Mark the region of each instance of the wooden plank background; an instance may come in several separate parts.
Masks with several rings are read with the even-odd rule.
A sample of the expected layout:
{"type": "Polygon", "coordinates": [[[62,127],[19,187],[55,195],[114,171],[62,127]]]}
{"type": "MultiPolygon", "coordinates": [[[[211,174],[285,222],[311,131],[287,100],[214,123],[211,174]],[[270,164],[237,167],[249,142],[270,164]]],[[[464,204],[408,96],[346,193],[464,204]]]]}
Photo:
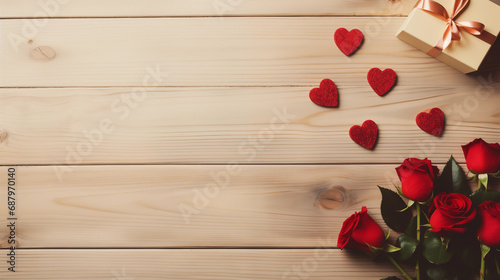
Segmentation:
{"type": "MultiPolygon", "coordinates": [[[[374,66],[382,68],[392,67],[399,75],[398,83],[407,86],[428,86],[433,87],[478,85],[478,75],[458,76],[455,70],[395,38],[395,34],[404,21],[401,17],[262,17],[225,18],[195,18],[42,19],[47,22],[45,26],[34,29],[33,34],[23,31],[30,21],[26,19],[8,19],[0,21],[0,28],[5,35],[0,44],[4,64],[1,68],[0,87],[69,87],[114,86],[143,87],[144,77],[150,73],[148,67],[167,75],[148,81],[148,85],[189,87],[198,86],[238,86],[253,87],[276,86],[317,86],[322,79],[330,78],[338,82],[340,87],[366,85],[366,73],[374,66]],[[335,29],[342,26],[349,29],[357,28],[363,31],[366,37],[362,47],[353,57],[346,57],[334,46],[333,37],[335,29]],[[57,59],[44,63],[31,59],[28,53],[37,46],[49,46],[57,52],[57,59]],[[431,81],[436,78],[435,86],[431,81]]],[[[500,78],[499,74],[491,76],[491,81],[498,82],[500,78]]]]}
{"type": "MultiPolygon", "coordinates": [[[[18,232],[18,245],[22,248],[243,248],[316,248],[321,241],[323,247],[335,247],[337,236],[343,221],[354,210],[366,205],[376,222],[383,224],[379,211],[380,195],[377,185],[390,188],[399,181],[393,165],[246,165],[229,167],[226,165],[129,165],[125,166],[69,166],[63,181],[59,181],[55,167],[45,166],[19,166],[16,171],[20,179],[17,185],[20,201],[17,210],[21,226],[18,232]]],[[[1,227],[0,237],[2,247],[7,247],[8,227],[1,227]]]]}
{"type": "MultiPolygon", "coordinates": [[[[7,272],[8,227],[0,226],[0,279],[347,279],[377,279],[398,273],[386,263],[375,263],[364,256],[335,249],[337,235],[343,220],[364,205],[380,224],[378,185],[389,187],[398,182],[394,169],[406,157],[429,157],[441,168],[452,153],[465,169],[461,146],[479,136],[490,142],[500,142],[500,43],[494,45],[481,72],[464,75],[396,39],[394,35],[416,0],[349,0],[275,1],[178,0],[164,1],[0,0],[0,182],[7,182],[7,167],[17,166],[17,273],[7,272]],[[336,81],[340,91],[340,109],[327,109],[312,104],[308,97],[309,90],[326,77],[336,81]],[[371,67],[392,68],[398,73],[398,86],[383,98],[372,92],[366,81],[366,73],[371,67]],[[359,28],[366,36],[362,47],[353,57],[346,57],[334,46],[333,33],[338,27],[359,28]],[[364,150],[349,139],[348,129],[370,118],[379,124],[380,136],[375,151],[364,150]],[[442,137],[429,136],[415,125],[416,114],[436,106],[446,111],[447,125],[442,137]],[[49,46],[58,53],[52,61],[34,60],[29,54],[39,46],[49,46]]],[[[6,183],[0,183],[0,223],[7,224],[6,183]]]]}
{"type": "Polygon", "coordinates": [[[366,256],[330,249],[315,250],[315,249],[259,250],[237,249],[194,250],[188,249],[180,250],[176,249],[164,250],[132,250],[128,249],[120,250],[76,250],[72,249],[62,250],[28,250],[19,250],[19,257],[26,269],[21,273],[16,274],[16,279],[62,279],[66,280],[81,279],[106,280],[163,279],[177,279],[184,280],[199,279],[222,280],[243,279],[299,279],[303,277],[314,280],[321,280],[325,279],[344,280],[348,274],[350,279],[379,279],[394,272],[388,263],[374,262],[369,260],[366,256]]]}
{"type": "Polygon", "coordinates": [[[230,161],[249,164],[276,163],[398,163],[407,157],[431,157],[435,162],[444,163],[452,153],[458,161],[465,162],[460,145],[468,143],[473,135],[480,135],[489,141],[497,141],[500,129],[497,107],[486,104],[500,104],[500,94],[491,93],[483,86],[410,87],[401,85],[382,99],[366,86],[340,88],[340,109],[325,109],[310,102],[307,87],[220,88],[165,88],[149,90],[143,100],[134,101],[132,106],[121,100],[132,95],[130,88],[102,88],[80,89],[70,88],[44,89],[0,89],[0,102],[6,106],[0,112],[1,146],[0,163],[10,165],[35,164],[201,164],[224,164],[230,161]],[[444,135],[438,138],[422,132],[414,123],[417,113],[438,106],[447,112],[448,122],[444,135]],[[348,130],[353,124],[361,124],[365,119],[372,119],[379,124],[380,138],[375,151],[368,151],[349,140],[348,130]],[[102,120],[109,120],[111,128],[101,126],[102,120]]]}
{"type": "MultiPolygon", "coordinates": [[[[163,166],[71,166],[63,181],[59,183],[55,169],[46,166],[28,167],[20,166],[17,171],[20,180],[18,184],[20,201],[17,213],[22,219],[22,226],[18,232],[19,245],[24,248],[88,248],[115,247],[119,248],[210,247],[315,247],[319,239],[326,239],[337,235],[344,218],[353,210],[366,204],[380,223],[378,209],[380,202],[377,185],[389,187],[398,180],[391,165],[286,165],[266,165],[240,166],[230,173],[225,165],[163,166]],[[356,180],[357,174],[364,172],[365,176],[356,180]],[[45,203],[36,203],[42,199],[45,203]]],[[[9,232],[7,227],[2,227],[0,237],[5,242],[9,232]]],[[[336,247],[335,237],[324,246],[336,247]]]]}
{"type": "Polygon", "coordinates": [[[19,17],[30,18],[53,17],[133,17],[170,16],[179,17],[208,16],[264,16],[337,15],[346,15],[350,16],[365,15],[398,16],[407,15],[416,2],[415,0],[355,0],[349,1],[327,0],[292,1],[288,0],[253,0],[249,1],[241,0],[171,0],[167,1],[157,0],[57,0],[52,1],[24,0],[20,1],[12,0],[0,0],[0,16],[6,18],[14,18],[19,17]]]}

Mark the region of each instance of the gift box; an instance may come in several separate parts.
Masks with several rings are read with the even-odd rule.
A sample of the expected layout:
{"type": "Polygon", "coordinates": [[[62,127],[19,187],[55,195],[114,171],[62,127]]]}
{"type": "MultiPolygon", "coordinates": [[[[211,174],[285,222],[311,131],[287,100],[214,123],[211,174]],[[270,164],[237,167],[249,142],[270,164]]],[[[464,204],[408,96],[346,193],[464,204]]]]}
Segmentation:
{"type": "Polygon", "coordinates": [[[464,73],[472,72],[477,70],[500,31],[500,0],[419,0],[398,32],[396,36],[401,40],[432,56],[464,73]]]}

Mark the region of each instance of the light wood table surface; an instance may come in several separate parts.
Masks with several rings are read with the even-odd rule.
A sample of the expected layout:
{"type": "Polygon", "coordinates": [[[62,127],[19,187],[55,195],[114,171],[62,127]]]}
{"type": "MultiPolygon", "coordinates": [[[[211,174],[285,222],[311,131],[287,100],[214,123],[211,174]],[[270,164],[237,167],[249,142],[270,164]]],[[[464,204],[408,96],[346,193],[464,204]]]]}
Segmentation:
{"type": "Polygon", "coordinates": [[[390,188],[399,182],[394,169],[407,157],[428,157],[442,169],[451,153],[465,169],[461,146],[480,136],[488,142],[500,142],[500,46],[494,45],[483,70],[466,76],[395,38],[396,32],[416,0],[110,0],[0,0],[0,279],[97,279],[101,280],[184,279],[378,279],[399,273],[387,263],[376,263],[361,254],[336,249],[337,236],[344,219],[365,205],[376,221],[383,224],[379,211],[380,195],[376,185],[390,188]],[[16,273],[8,271],[9,215],[7,206],[9,168],[16,169],[16,273]],[[370,89],[365,76],[371,67],[392,68],[398,73],[398,84],[387,96],[379,97],[370,89]],[[334,80],[340,91],[340,107],[334,110],[318,106],[309,101],[308,92],[325,78],[334,80]],[[372,118],[379,126],[379,139],[374,152],[364,149],[349,140],[349,127],[372,118]],[[361,29],[366,41],[355,55],[346,58],[335,46],[332,35],[338,27],[361,29]],[[447,114],[446,130],[440,138],[424,133],[415,124],[416,114],[438,106],[447,114]]]}

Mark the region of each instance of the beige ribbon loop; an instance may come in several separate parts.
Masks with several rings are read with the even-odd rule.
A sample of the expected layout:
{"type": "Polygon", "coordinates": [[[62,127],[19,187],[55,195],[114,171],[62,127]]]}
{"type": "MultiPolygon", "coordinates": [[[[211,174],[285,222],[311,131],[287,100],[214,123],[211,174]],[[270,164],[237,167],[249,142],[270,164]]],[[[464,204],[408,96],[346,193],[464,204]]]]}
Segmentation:
{"type": "Polygon", "coordinates": [[[470,0],[455,0],[453,9],[451,14],[439,3],[432,0],[421,0],[414,6],[446,22],[446,26],[442,38],[440,38],[436,45],[427,53],[434,57],[441,53],[445,49],[454,41],[461,41],[461,31],[469,33],[491,45],[495,42],[496,36],[484,30],[485,26],[481,23],[476,21],[455,21],[455,19],[467,6],[470,0]]]}

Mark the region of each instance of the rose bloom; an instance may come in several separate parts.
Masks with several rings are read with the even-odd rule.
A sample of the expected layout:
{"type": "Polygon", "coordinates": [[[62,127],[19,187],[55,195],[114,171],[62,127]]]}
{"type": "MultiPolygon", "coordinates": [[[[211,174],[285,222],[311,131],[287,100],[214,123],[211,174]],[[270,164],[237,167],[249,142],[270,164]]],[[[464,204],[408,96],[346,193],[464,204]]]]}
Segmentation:
{"type": "Polygon", "coordinates": [[[397,173],[402,184],[402,193],[410,200],[422,202],[426,201],[431,197],[433,190],[434,180],[437,176],[439,171],[437,167],[432,165],[431,161],[426,158],[422,160],[414,158],[409,158],[404,160],[401,166],[396,168],[397,173]]]}
{"type": "Polygon", "coordinates": [[[475,172],[480,174],[489,173],[497,173],[500,169],[500,145],[497,143],[493,144],[487,143],[480,138],[473,141],[466,145],[462,146],[463,151],[466,161],[468,169],[475,172]]]}
{"type": "Polygon", "coordinates": [[[362,207],[360,213],[356,212],[344,221],[342,228],[339,234],[337,246],[341,249],[348,247],[367,252],[371,251],[367,244],[373,247],[381,248],[385,239],[384,233],[380,226],[368,215],[366,207],[362,207]]]}
{"type": "Polygon", "coordinates": [[[478,211],[479,215],[481,218],[481,224],[479,229],[477,235],[481,242],[489,247],[500,247],[500,203],[492,201],[486,201],[479,206],[478,211]]]}
{"type": "Polygon", "coordinates": [[[457,193],[441,193],[434,198],[433,203],[430,208],[431,217],[430,218],[431,231],[442,237],[446,237],[454,233],[464,233],[467,229],[468,223],[474,220],[476,213],[476,209],[472,208],[472,202],[467,196],[457,193]]]}

